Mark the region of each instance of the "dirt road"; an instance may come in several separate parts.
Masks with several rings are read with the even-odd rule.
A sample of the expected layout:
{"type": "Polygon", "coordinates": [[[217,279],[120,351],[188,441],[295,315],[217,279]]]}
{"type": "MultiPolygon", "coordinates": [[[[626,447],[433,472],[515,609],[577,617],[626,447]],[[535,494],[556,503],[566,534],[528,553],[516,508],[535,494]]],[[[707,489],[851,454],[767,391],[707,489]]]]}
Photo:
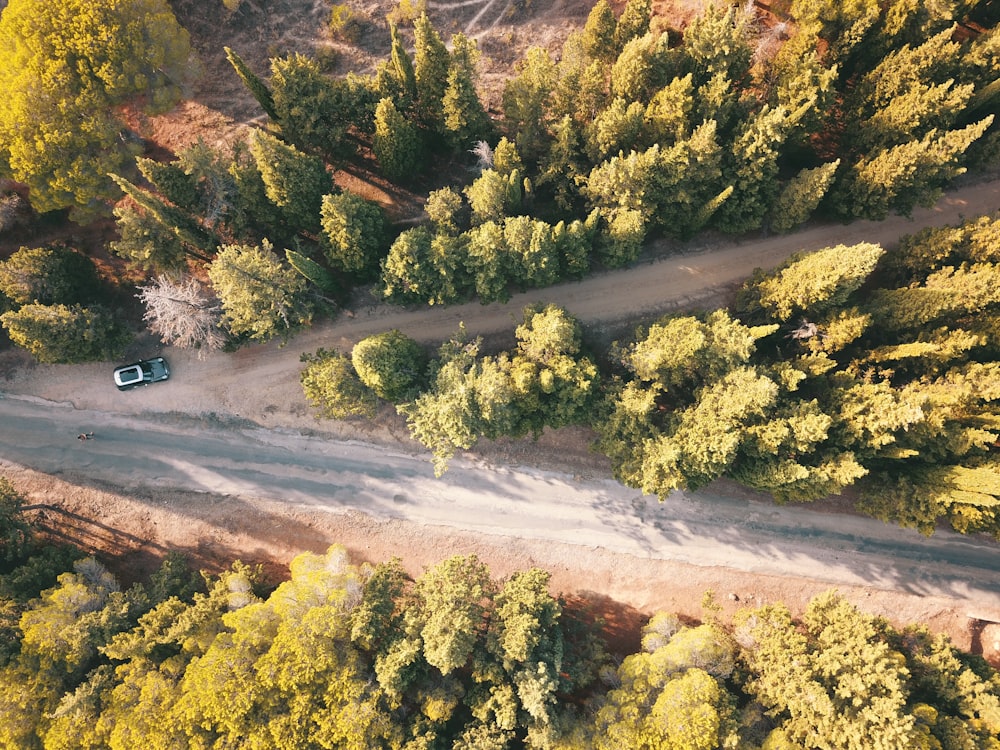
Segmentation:
{"type": "Polygon", "coordinates": [[[49,474],[80,476],[129,489],[168,488],[201,493],[279,501],[293,510],[305,508],[338,514],[355,511],[380,519],[394,519],[414,524],[603,549],[637,558],[664,559],[763,574],[795,575],[834,585],[864,586],[974,602],[977,609],[1000,609],[1000,556],[991,540],[941,532],[930,538],[869,519],[837,514],[822,514],[800,506],[778,507],[763,498],[724,484],[702,492],[676,493],[663,503],[613,482],[521,468],[489,467],[458,458],[442,479],[436,479],[424,458],[359,442],[332,441],[294,431],[243,427],[222,427],[181,416],[133,416],[83,410],[23,397],[0,398],[0,456],[49,474]],[[83,430],[93,430],[94,440],[79,441],[75,437],[83,430]]]}

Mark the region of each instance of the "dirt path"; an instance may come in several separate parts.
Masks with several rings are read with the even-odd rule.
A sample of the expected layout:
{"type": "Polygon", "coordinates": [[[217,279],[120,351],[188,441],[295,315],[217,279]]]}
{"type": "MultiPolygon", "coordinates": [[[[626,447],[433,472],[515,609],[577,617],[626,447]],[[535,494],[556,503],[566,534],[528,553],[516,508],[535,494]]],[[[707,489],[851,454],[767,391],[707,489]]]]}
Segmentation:
{"type": "MultiPolygon", "coordinates": [[[[234,354],[214,354],[200,360],[194,352],[155,345],[138,346],[130,353],[138,358],[164,353],[175,375],[166,387],[150,388],[137,393],[121,394],[110,387],[107,372],[112,363],[69,366],[8,367],[6,391],[57,401],[69,400],[76,408],[134,413],[182,411],[193,415],[214,414],[222,418],[248,420],[265,427],[316,428],[316,422],[298,384],[301,353],[324,347],[349,352],[354,343],[367,336],[395,328],[420,341],[433,346],[453,335],[463,321],[469,335],[512,334],[526,305],[542,302],[562,305],[587,327],[600,328],[656,316],[674,310],[710,305],[758,268],[773,268],[796,251],[867,241],[891,246],[902,236],[928,226],[952,223],[1000,210],[1000,180],[967,186],[944,196],[935,207],[914,212],[913,218],[893,217],[885,221],[819,226],[788,235],[739,240],[696,241],[677,248],[678,254],[575,282],[515,295],[508,303],[484,305],[474,302],[457,306],[409,309],[377,304],[317,325],[283,345],[279,342],[243,348],[234,354]]],[[[370,426],[323,424],[325,430],[355,434],[359,429],[372,439],[370,426]]],[[[406,438],[397,431],[393,440],[406,438]]]]}

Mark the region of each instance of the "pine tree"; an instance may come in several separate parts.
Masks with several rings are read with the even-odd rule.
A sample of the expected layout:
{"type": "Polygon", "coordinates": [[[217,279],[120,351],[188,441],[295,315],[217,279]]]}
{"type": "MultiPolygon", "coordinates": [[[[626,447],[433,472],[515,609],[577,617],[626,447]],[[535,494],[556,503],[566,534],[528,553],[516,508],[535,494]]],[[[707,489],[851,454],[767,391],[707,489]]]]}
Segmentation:
{"type": "Polygon", "coordinates": [[[363,277],[376,269],[388,246],[387,225],[384,213],[380,206],[353,193],[345,192],[340,194],[324,196],[321,209],[322,235],[321,239],[325,254],[332,264],[346,271],[363,277]]]}
{"type": "Polygon", "coordinates": [[[647,230],[647,223],[641,211],[630,209],[615,209],[606,215],[596,245],[597,255],[602,264],[610,268],[621,267],[636,260],[641,253],[647,230]]]}
{"type": "Polygon", "coordinates": [[[825,68],[816,49],[816,39],[800,28],[780,49],[772,67],[775,80],[772,96],[773,105],[798,114],[793,123],[789,141],[807,148],[810,135],[831,130],[824,126],[833,111],[837,92],[838,69],[836,65],[825,68]]]}
{"type": "Polygon", "coordinates": [[[910,141],[863,158],[850,168],[832,196],[836,208],[843,216],[883,219],[892,211],[907,215],[916,205],[929,205],[940,196],[941,188],[946,182],[963,173],[963,156],[973,142],[982,136],[994,120],[991,116],[960,129],[941,133],[932,130],[920,140],[910,141]]]}
{"type": "Polygon", "coordinates": [[[36,304],[50,305],[55,304],[84,304],[98,297],[101,290],[101,281],[92,258],[68,247],[56,246],[49,248],[34,248],[22,247],[0,263],[0,294],[15,305],[36,304]]]}
{"type": "Polygon", "coordinates": [[[749,71],[753,52],[751,41],[751,17],[742,7],[712,2],[705,5],[701,13],[690,22],[684,32],[683,52],[687,58],[697,86],[704,84],[714,76],[723,75],[739,85],[749,71]]]}
{"type": "Polygon", "coordinates": [[[0,21],[0,90],[6,92],[0,104],[0,162],[13,178],[29,185],[31,206],[39,212],[70,208],[74,220],[85,222],[109,211],[108,202],[115,200],[117,191],[107,175],[124,173],[142,149],[123,120],[123,112],[155,114],[169,110],[181,97],[181,88],[193,79],[193,60],[189,36],[164,0],[122,3],[115,0],[67,0],[56,5],[42,0],[20,0],[6,5],[0,21]]]}
{"type": "Polygon", "coordinates": [[[76,363],[92,361],[105,361],[119,356],[132,337],[124,325],[108,310],[98,305],[84,307],[78,304],[68,306],[64,304],[46,305],[34,303],[23,305],[16,310],[0,314],[0,321],[13,343],[29,351],[41,363],[76,363]]]}
{"type": "Polygon", "coordinates": [[[414,69],[417,94],[417,104],[420,115],[426,126],[439,133],[444,134],[444,119],[442,107],[444,95],[447,88],[451,56],[442,40],[424,12],[414,23],[414,69]]]}
{"type": "Polygon", "coordinates": [[[313,304],[306,293],[306,280],[279,259],[267,242],[259,246],[224,246],[208,268],[208,274],[223,309],[223,323],[233,335],[264,342],[280,335],[286,337],[312,322],[313,304]]]}
{"type": "Polygon", "coordinates": [[[505,302],[510,298],[509,286],[511,279],[510,269],[515,263],[506,244],[503,228],[497,221],[487,221],[473,228],[468,234],[466,269],[472,279],[476,295],[484,305],[494,301],[505,302]]]}
{"type": "Polygon", "coordinates": [[[198,186],[194,177],[185,171],[181,162],[176,161],[164,163],[138,156],[136,160],[136,165],[143,176],[169,201],[184,211],[195,213],[199,207],[200,199],[198,186]]]}
{"type": "Polygon", "coordinates": [[[430,192],[424,206],[425,211],[436,232],[446,234],[457,235],[467,223],[465,207],[462,197],[454,188],[446,187],[430,192]]]}
{"type": "Polygon", "coordinates": [[[493,169],[487,169],[463,191],[472,210],[473,223],[477,224],[489,221],[500,221],[509,214],[514,214],[519,210],[522,197],[522,182],[517,169],[506,176],[493,169]]]}
{"type": "Polygon", "coordinates": [[[786,321],[797,315],[819,314],[843,306],[851,294],[859,288],[873,271],[885,251],[881,247],[868,243],[861,243],[851,246],[840,245],[810,253],[796,254],[778,268],[761,278],[757,278],[747,283],[738,309],[750,311],[758,304],[777,320],[786,321]]]}
{"type": "Polygon", "coordinates": [[[613,97],[621,97],[628,101],[648,102],[651,92],[656,89],[657,77],[654,62],[660,43],[659,39],[650,32],[627,41],[611,68],[610,81],[610,92],[613,97]]]}
{"type": "Polygon", "coordinates": [[[184,253],[199,260],[208,261],[218,245],[216,238],[184,212],[169,204],[153,193],[137,186],[116,175],[111,175],[114,182],[161,226],[176,236],[184,246],[184,253]]]}
{"type": "Polygon", "coordinates": [[[228,46],[224,48],[227,59],[245,85],[264,111],[273,121],[280,122],[272,95],[270,90],[263,80],[253,73],[240,56],[228,46]]]}
{"type": "Polygon", "coordinates": [[[505,83],[502,99],[506,131],[513,135],[519,154],[530,161],[536,160],[544,154],[550,138],[546,127],[552,93],[556,84],[557,66],[546,49],[539,47],[531,47],[527,51],[523,60],[517,65],[517,74],[505,83]]]}
{"type": "Polygon", "coordinates": [[[374,417],[377,401],[374,393],[358,377],[348,356],[321,349],[314,353],[302,355],[302,361],[307,364],[300,374],[300,380],[305,396],[319,411],[320,416],[332,419],[346,419],[357,416],[366,417],[374,417]]]}
{"type": "Polygon", "coordinates": [[[734,186],[734,192],[720,208],[713,221],[714,225],[727,232],[740,233],[751,231],[760,227],[767,212],[773,204],[779,190],[778,175],[779,170],[778,163],[782,145],[789,132],[791,123],[790,113],[782,108],[771,109],[765,106],[743,127],[735,140],[723,170],[725,182],[734,186]]]}
{"type": "Polygon", "coordinates": [[[390,54],[391,68],[402,94],[398,102],[402,109],[407,110],[416,102],[418,93],[416,77],[412,61],[403,44],[397,28],[395,24],[390,24],[390,32],[392,41],[390,54]]]}
{"type": "Polygon", "coordinates": [[[532,219],[526,216],[508,217],[504,222],[504,236],[506,248],[511,261],[518,265],[514,275],[517,281],[526,286],[541,287],[550,286],[558,281],[560,266],[559,250],[551,226],[545,222],[532,219]]]}
{"type": "Polygon", "coordinates": [[[652,0],[628,0],[617,21],[615,28],[615,49],[622,50],[628,42],[636,38],[641,37],[650,31],[650,26],[652,10],[652,0]]]}
{"type": "Polygon", "coordinates": [[[841,160],[837,160],[813,169],[803,169],[784,186],[775,201],[771,213],[770,227],[779,232],[785,232],[807,221],[822,200],[834,179],[841,160]]]}
{"type": "Polygon", "coordinates": [[[290,266],[325,294],[336,294],[342,290],[332,273],[321,265],[302,253],[291,249],[285,249],[286,259],[290,266]]]}
{"type": "Polygon", "coordinates": [[[917,46],[905,45],[889,54],[864,76],[854,92],[857,102],[856,131],[852,134],[858,145],[866,151],[890,148],[901,143],[921,137],[932,129],[948,130],[958,122],[975,89],[974,83],[957,84],[960,45],[952,39],[950,28],[917,46]]]}
{"type": "Polygon", "coordinates": [[[657,143],[667,146],[690,136],[694,106],[694,91],[692,83],[692,76],[689,72],[686,76],[673,79],[667,86],[662,88],[654,94],[646,108],[644,119],[643,136],[649,146],[657,143]]]}
{"type": "Polygon", "coordinates": [[[114,208],[119,239],[109,243],[109,250],[141,270],[163,271],[182,270],[187,262],[187,250],[174,231],[144,211],[138,210],[134,205],[124,202],[114,208]]]}
{"type": "Polygon", "coordinates": [[[351,362],[360,380],[380,398],[396,403],[412,400],[421,390],[425,384],[425,372],[428,359],[418,343],[398,330],[393,330],[365,338],[354,345],[351,354],[351,362]]]}
{"type": "Polygon", "coordinates": [[[870,42],[874,29],[882,13],[880,5],[872,0],[850,0],[846,2],[839,0],[792,0],[790,11],[792,16],[802,29],[807,30],[809,34],[825,41],[827,45],[826,59],[831,63],[835,64],[843,60],[849,60],[853,52],[864,42],[870,42]]]}
{"type": "Polygon", "coordinates": [[[722,171],[723,153],[717,137],[717,124],[713,121],[707,121],[694,130],[690,138],[660,152],[651,177],[651,190],[655,207],[654,216],[657,226],[671,235],[682,238],[689,237],[700,228],[700,222],[710,219],[714,204],[724,205],[731,195],[728,184],[722,191],[718,191],[720,184],[724,185],[722,171]]]}
{"type": "Polygon", "coordinates": [[[299,150],[260,130],[254,130],[251,134],[249,146],[264,184],[268,199],[279,208],[291,226],[299,230],[314,234],[320,229],[322,198],[334,190],[333,181],[322,160],[299,150]]]}
{"type": "Polygon", "coordinates": [[[348,138],[348,131],[353,128],[364,133],[370,132],[370,124],[374,102],[369,103],[370,93],[351,77],[333,78],[323,72],[319,63],[314,59],[295,53],[282,58],[273,58],[271,62],[271,81],[274,105],[280,125],[280,133],[284,141],[307,153],[317,153],[331,161],[341,160],[354,152],[353,142],[348,138]]]}
{"type": "Polygon", "coordinates": [[[586,151],[592,163],[599,164],[615,154],[622,152],[627,153],[635,148],[641,137],[644,120],[645,106],[636,100],[630,103],[622,97],[616,97],[607,108],[600,112],[597,116],[584,130],[584,143],[586,151]]]}
{"type": "Polygon", "coordinates": [[[378,103],[375,116],[375,129],[372,146],[375,155],[381,168],[390,179],[405,181],[412,181],[421,172],[424,161],[424,145],[416,128],[397,109],[391,99],[385,98],[378,103]]]}
{"type": "Polygon", "coordinates": [[[891,637],[884,620],[863,614],[832,591],[811,600],[804,618],[805,629],[797,628],[784,604],[741,612],[736,638],[744,644],[743,657],[753,674],[746,688],[767,708],[779,706],[783,718],[772,736],[780,735],[797,744],[810,743],[818,735],[833,746],[847,750],[906,747],[927,748],[935,746],[921,729],[910,706],[909,674],[903,654],[896,650],[898,640],[891,637]]]}
{"type": "Polygon", "coordinates": [[[579,199],[584,163],[581,147],[581,136],[577,125],[570,115],[564,115],[555,128],[554,139],[547,154],[543,157],[539,165],[540,172],[536,182],[538,187],[550,190],[559,208],[566,212],[572,211],[579,199]]]}
{"type": "Polygon", "coordinates": [[[597,61],[609,64],[616,58],[620,48],[615,46],[617,21],[608,0],[598,0],[590,12],[584,27],[581,40],[586,54],[591,58],[597,61]]]}
{"type": "MultiPolygon", "coordinates": [[[[398,411],[406,417],[410,434],[432,452],[435,475],[440,476],[447,468],[449,462],[458,449],[468,450],[476,443],[484,427],[476,398],[476,387],[478,341],[467,344],[454,340],[442,346],[431,386],[412,402],[398,406],[398,411]]],[[[454,663],[442,652],[440,661],[448,668],[454,663]]]]}
{"type": "Polygon", "coordinates": [[[461,34],[455,34],[452,38],[452,54],[446,88],[442,101],[442,109],[447,140],[455,152],[471,147],[476,141],[487,140],[491,129],[491,124],[476,89],[477,74],[476,69],[479,58],[479,52],[474,41],[461,34]]]}

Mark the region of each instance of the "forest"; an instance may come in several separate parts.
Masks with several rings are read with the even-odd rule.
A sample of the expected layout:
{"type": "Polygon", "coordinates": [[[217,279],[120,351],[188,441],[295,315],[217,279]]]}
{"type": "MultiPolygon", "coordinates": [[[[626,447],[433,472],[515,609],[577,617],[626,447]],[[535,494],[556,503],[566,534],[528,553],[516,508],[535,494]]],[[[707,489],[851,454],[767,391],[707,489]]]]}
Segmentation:
{"type": "Polygon", "coordinates": [[[192,572],[180,556],[168,555],[153,576],[124,588],[100,562],[74,549],[48,545],[24,517],[25,499],[7,479],[0,479],[0,746],[6,748],[195,748],[459,750],[621,750],[778,750],[785,748],[984,750],[1000,748],[1000,675],[984,659],[958,651],[947,638],[916,624],[899,628],[863,612],[833,591],[812,598],[800,622],[780,603],[745,608],[725,624],[710,593],[704,598],[702,622],[684,622],[669,612],[654,613],[645,624],[635,653],[614,653],[588,611],[549,593],[549,573],[534,567],[499,580],[473,555],[442,559],[411,580],[396,559],[355,566],[340,546],[294,558],[287,581],[266,587],[259,569],[236,562],[219,575],[192,572]]]}
{"type": "MultiPolygon", "coordinates": [[[[446,44],[425,13],[409,13],[408,24],[387,23],[392,50],[372,74],[327,75],[318,61],[298,54],[273,59],[266,80],[227,47],[229,62],[268,117],[230,150],[197,143],[166,161],[142,156],[120,119],[130,107],[165,108],[194,73],[186,33],[160,2],[137,3],[127,11],[96,3],[72,21],[83,36],[102,26],[120,29],[118,46],[77,50],[88,59],[71,70],[52,52],[63,47],[66,19],[51,9],[35,24],[32,0],[20,0],[0,16],[0,37],[18,52],[0,72],[13,95],[0,109],[4,171],[26,185],[36,211],[64,209],[76,219],[112,210],[119,233],[110,248],[134,270],[148,328],[168,345],[220,349],[291,337],[319,316],[332,316],[361,287],[399,304],[506,301],[512,292],[634,262],[651,237],[689,238],[699,231],[788,231],[811,218],[880,218],[930,202],[969,164],[995,164],[1000,142],[993,121],[1000,84],[1000,41],[989,2],[929,7],[921,3],[788,3],[781,24],[762,26],[753,7],[711,3],[681,32],[653,14],[649,0],[629,0],[618,15],[602,0],[558,54],[532,47],[504,86],[502,113],[487,113],[477,91],[477,45],[459,32],[446,44]],[[382,206],[335,185],[333,170],[369,163],[386,179],[425,186],[424,219],[415,225],[393,223],[382,206]],[[433,184],[427,166],[464,160],[467,183],[433,184]],[[59,125],[85,111],[102,121],[83,133],[59,125]],[[30,95],[40,65],[53,90],[47,99],[30,95]],[[62,133],[59,149],[35,148],[62,133]],[[127,76],[106,74],[128,59],[127,76]],[[132,33],[156,21],[156,34],[132,33]],[[37,132],[19,127],[29,116],[37,132]]],[[[393,403],[443,472],[451,455],[483,438],[530,435],[569,424],[591,424],[620,481],[660,496],[727,476],[786,501],[811,501],[856,486],[862,511],[931,533],[941,521],[962,532],[1000,533],[997,393],[998,221],[986,217],[908,237],[893,254],[869,244],[829,248],[748,281],[732,309],[651,322],[606,351],[586,351],[580,327],[564,309],[526,309],[512,351],[487,351],[461,333],[432,353],[393,330],[358,343],[352,352],[320,351],[303,355],[302,387],[324,416],[345,420],[373,414],[381,400],[393,403]]],[[[113,307],[122,285],[99,275],[89,259],[69,247],[22,248],[0,264],[0,320],[10,339],[44,363],[112,359],[134,333],[113,307]]],[[[351,34],[350,8],[334,6],[330,34],[351,34]]]]}
{"type": "MultiPolygon", "coordinates": [[[[292,336],[318,318],[334,316],[360,288],[407,306],[502,301],[516,291],[633,263],[653,239],[685,240],[701,232],[787,232],[809,220],[877,219],[927,204],[969,167],[996,165],[1000,53],[995,2],[785,0],[771,4],[775,24],[764,25],[753,6],[712,3],[681,31],[653,14],[650,0],[601,1],[559,50],[531,49],[505,84],[501,112],[486,111],[477,88],[478,45],[460,33],[446,41],[412,2],[384,26],[392,51],[375,71],[331,75],[319,60],[293,53],[256,72],[231,48],[228,59],[267,117],[231,150],[198,143],[166,158],[153,159],[135,128],[144,116],[172,108],[198,72],[188,35],[163,0],[9,0],[0,17],[0,178],[0,231],[59,216],[80,223],[113,215],[119,235],[109,248],[129,269],[118,278],[71,246],[24,247],[0,262],[0,322],[10,340],[46,364],[109,360],[123,350],[141,324],[123,316],[123,299],[139,294],[146,325],[168,345],[219,351],[292,336]],[[404,224],[376,203],[335,186],[335,170],[361,167],[426,194],[422,220],[404,224]]],[[[339,547],[295,558],[288,581],[269,587],[258,569],[236,562],[222,574],[196,573],[172,555],[151,578],[124,586],[100,563],[75,549],[48,544],[25,517],[25,496],[0,478],[0,746],[14,748],[391,748],[400,750],[813,748],[967,750],[1000,749],[1000,675],[918,624],[896,627],[830,592],[812,600],[799,620],[780,602],[748,608],[724,624],[708,595],[701,623],[655,613],[634,653],[614,653],[593,618],[549,590],[549,573],[529,568],[499,581],[475,556],[449,557],[411,579],[395,559],[357,566],[339,547]]],[[[748,279],[730,308],[648,321],[608,349],[595,349],[569,311],[546,305],[526,309],[507,350],[491,350],[462,331],[429,352],[396,330],[369,337],[346,352],[323,350],[303,354],[302,387],[321,415],[360,420],[390,402],[443,472],[451,456],[479,441],[586,423],[622,482],[662,496],[725,476],[796,503],[855,488],[864,512],[930,533],[939,525],[1000,536],[1000,278],[1000,217],[985,216],[907,236],[892,252],[868,243],[827,248],[748,279]]],[[[331,5],[330,35],[358,32],[350,6],[331,5]]]]}

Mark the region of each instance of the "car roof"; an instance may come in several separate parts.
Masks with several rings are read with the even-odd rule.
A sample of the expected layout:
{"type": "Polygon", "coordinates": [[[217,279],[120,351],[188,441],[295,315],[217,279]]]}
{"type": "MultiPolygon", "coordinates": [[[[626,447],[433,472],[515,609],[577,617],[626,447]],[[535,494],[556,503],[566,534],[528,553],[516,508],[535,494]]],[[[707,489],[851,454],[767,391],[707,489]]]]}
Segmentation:
{"type": "Polygon", "coordinates": [[[142,370],[138,363],[133,365],[128,365],[117,369],[115,374],[117,379],[122,383],[126,383],[142,379],[143,375],[142,370]]]}

